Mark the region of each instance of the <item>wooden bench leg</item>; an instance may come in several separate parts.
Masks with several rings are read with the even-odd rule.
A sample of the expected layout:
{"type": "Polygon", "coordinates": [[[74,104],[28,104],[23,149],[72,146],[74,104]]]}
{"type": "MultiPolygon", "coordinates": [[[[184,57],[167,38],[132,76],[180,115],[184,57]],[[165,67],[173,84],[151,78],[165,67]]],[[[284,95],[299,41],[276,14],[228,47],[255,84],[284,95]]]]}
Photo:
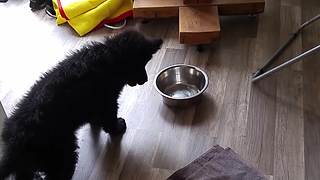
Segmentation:
{"type": "Polygon", "coordinates": [[[179,8],[179,35],[180,43],[187,44],[207,44],[218,38],[220,33],[220,26],[219,19],[218,10],[217,6],[200,6],[192,7],[186,6],[179,8]]]}

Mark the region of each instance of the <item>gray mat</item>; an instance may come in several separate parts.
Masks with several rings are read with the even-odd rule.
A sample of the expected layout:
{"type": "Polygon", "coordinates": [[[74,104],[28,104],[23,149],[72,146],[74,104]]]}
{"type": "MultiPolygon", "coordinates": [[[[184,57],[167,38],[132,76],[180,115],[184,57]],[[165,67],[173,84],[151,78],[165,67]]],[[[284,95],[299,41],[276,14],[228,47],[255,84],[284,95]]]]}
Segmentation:
{"type": "Polygon", "coordinates": [[[267,176],[266,176],[256,169],[248,165],[241,159],[239,155],[235,153],[232,149],[228,148],[225,149],[217,145],[205,153],[185,167],[177,171],[168,178],[168,180],[267,180],[267,176]]]}

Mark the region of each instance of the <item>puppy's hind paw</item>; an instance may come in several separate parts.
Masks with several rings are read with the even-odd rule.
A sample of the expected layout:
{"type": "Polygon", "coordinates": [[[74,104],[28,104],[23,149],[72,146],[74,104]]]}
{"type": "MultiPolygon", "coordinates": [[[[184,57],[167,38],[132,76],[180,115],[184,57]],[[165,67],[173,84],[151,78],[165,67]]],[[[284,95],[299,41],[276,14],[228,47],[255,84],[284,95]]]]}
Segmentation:
{"type": "Polygon", "coordinates": [[[125,133],[126,129],[126,124],[124,119],[122,118],[118,118],[117,124],[114,125],[114,126],[106,128],[104,128],[105,131],[111,135],[120,135],[124,133],[125,133]]]}

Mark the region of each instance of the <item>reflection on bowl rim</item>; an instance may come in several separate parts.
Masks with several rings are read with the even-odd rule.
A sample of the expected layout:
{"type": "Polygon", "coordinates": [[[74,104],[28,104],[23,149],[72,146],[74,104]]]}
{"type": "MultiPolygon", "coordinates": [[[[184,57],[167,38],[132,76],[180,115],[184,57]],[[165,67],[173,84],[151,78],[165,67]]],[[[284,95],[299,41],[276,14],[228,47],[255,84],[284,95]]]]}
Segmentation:
{"type": "Polygon", "coordinates": [[[209,82],[207,74],[204,71],[197,67],[192,65],[182,64],[176,64],[169,66],[163,69],[158,73],[156,75],[154,81],[154,86],[157,91],[164,97],[169,98],[167,99],[178,100],[186,100],[194,98],[200,95],[207,89],[209,82]],[[178,67],[183,67],[181,66],[192,68],[198,71],[204,76],[205,82],[205,83],[202,89],[197,93],[191,96],[187,97],[177,98],[173,98],[173,97],[168,95],[164,93],[158,88],[157,84],[157,80],[160,75],[161,74],[166,71],[173,68],[178,67]]]}

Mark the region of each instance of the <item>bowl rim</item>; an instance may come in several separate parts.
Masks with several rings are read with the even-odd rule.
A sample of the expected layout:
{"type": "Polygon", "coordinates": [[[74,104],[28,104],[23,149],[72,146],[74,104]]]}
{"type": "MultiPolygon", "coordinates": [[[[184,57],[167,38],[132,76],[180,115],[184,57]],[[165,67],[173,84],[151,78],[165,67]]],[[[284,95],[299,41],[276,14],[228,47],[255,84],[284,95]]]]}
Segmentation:
{"type": "Polygon", "coordinates": [[[154,79],[154,86],[158,93],[162,95],[162,96],[172,100],[187,100],[192,99],[200,95],[207,89],[209,82],[207,74],[204,71],[197,67],[193,65],[183,64],[173,64],[175,65],[171,65],[167,67],[166,67],[156,74],[155,78],[154,79]],[[173,68],[177,67],[181,67],[181,66],[185,67],[192,68],[198,71],[203,75],[205,79],[205,83],[202,89],[197,93],[191,96],[187,97],[178,98],[174,98],[164,93],[158,88],[157,84],[157,80],[160,75],[161,74],[166,71],[173,68]]]}

